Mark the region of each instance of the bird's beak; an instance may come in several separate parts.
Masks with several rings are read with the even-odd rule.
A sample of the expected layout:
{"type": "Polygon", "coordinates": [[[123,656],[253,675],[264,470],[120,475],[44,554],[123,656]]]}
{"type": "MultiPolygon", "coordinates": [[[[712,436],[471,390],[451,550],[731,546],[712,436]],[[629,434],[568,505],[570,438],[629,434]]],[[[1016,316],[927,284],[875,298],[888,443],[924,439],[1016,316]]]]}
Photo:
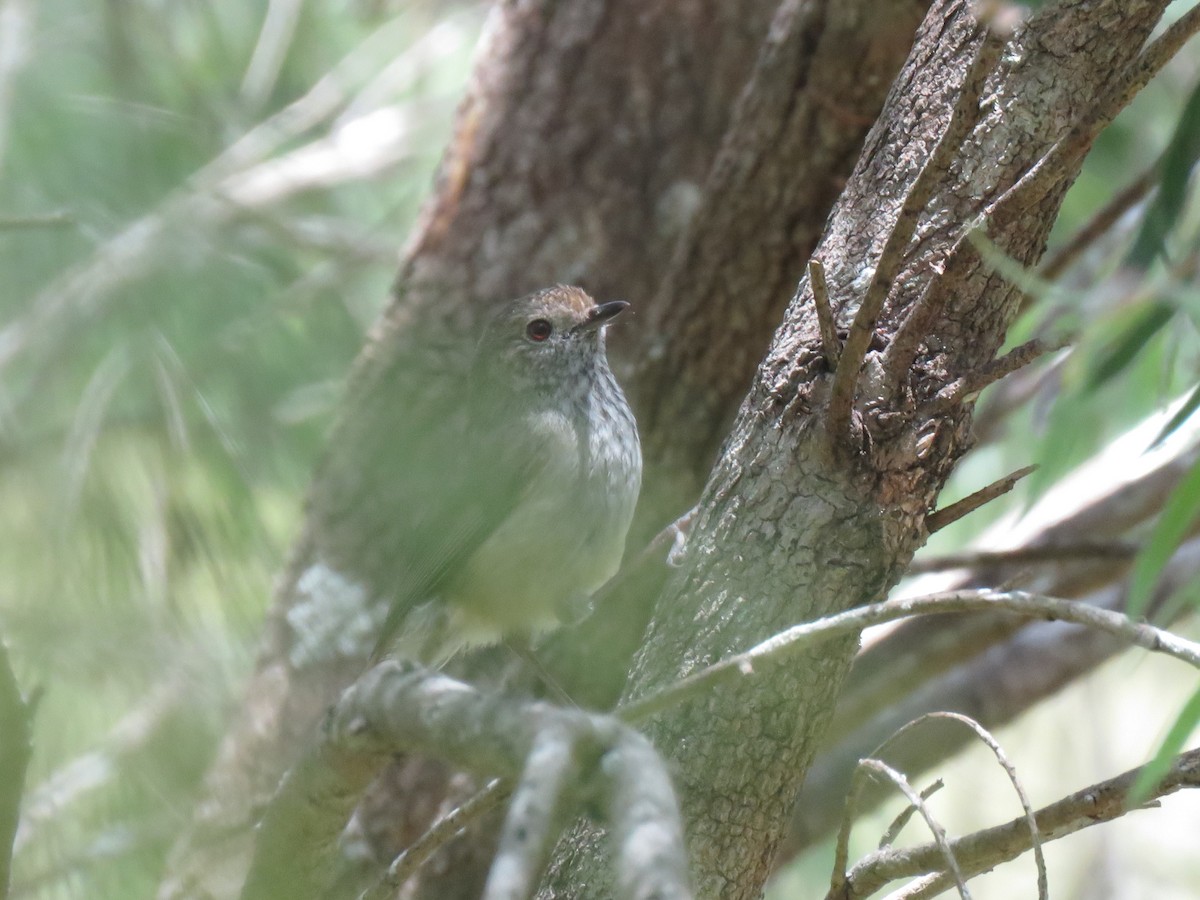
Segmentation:
{"type": "Polygon", "coordinates": [[[629,301],[617,300],[596,305],[589,310],[586,319],[571,330],[574,332],[578,332],[595,330],[606,324],[630,306],[629,301]]]}

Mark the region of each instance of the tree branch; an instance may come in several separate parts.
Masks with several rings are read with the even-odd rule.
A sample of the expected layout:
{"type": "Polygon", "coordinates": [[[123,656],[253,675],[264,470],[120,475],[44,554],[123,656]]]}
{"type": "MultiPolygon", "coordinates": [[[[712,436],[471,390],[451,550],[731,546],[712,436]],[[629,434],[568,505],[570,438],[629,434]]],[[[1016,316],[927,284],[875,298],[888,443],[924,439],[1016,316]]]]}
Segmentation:
{"type": "Polygon", "coordinates": [[[1045,355],[1063,349],[1070,345],[1068,340],[1050,341],[1035,339],[1015,348],[1003,356],[982,367],[975,372],[959,378],[940,390],[922,411],[922,416],[934,416],[944,413],[953,406],[976,397],[982,390],[1034,362],[1045,355]]]}
{"type": "Polygon", "coordinates": [[[485,694],[467,684],[415,667],[387,661],[373,668],[348,689],[330,712],[322,729],[322,738],[285,777],[261,822],[253,861],[242,894],[243,900],[320,894],[330,877],[337,838],[364,788],[387,757],[399,751],[429,754],[471,771],[514,777],[521,773],[497,866],[489,877],[488,898],[528,896],[540,876],[557,810],[565,802],[587,798],[592,790],[614,798],[611,814],[621,864],[633,867],[617,873],[622,884],[654,884],[663,897],[689,897],[681,819],[666,769],[643,737],[613,718],[541,703],[485,694]],[[634,833],[654,836],[652,854],[624,846],[634,833]],[[577,758],[591,761],[582,779],[568,778],[577,758]],[[634,804],[635,812],[617,806],[637,795],[653,800],[634,804]]]}
{"type": "MultiPolygon", "coordinates": [[[[1129,812],[1125,801],[1140,772],[1138,767],[1112,779],[1092,785],[1038,810],[1034,815],[1041,840],[1045,842],[1060,839],[1097,824],[1114,820],[1129,812]]],[[[867,897],[891,881],[932,872],[936,874],[919,885],[916,891],[905,896],[930,898],[954,883],[943,870],[943,850],[935,844],[924,844],[917,847],[898,850],[893,848],[868,855],[854,866],[847,879],[848,896],[867,897]]],[[[1027,819],[1020,817],[1002,825],[982,830],[952,841],[950,847],[964,874],[971,877],[1017,857],[1030,850],[1032,839],[1027,819]]],[[[1152,801],[1182,789],[1200,787],[1200,748],[1177,756],[1163,781],[1151,792],[1152,801]]]]}
{"type": "Polygon", "coordinates": [[[868,288],[854,317],[833,382],[826,418],[826,431],[835,444],[845,443],[850,434],[850,420],[859,373],[869,347],[876,321],[888,296],[922,212],[946,173],[963,140],[978,121],[980,96],[987,78],[994,67],[1003,43],[989,27],[984,26],[975,56],[968,70],[944,131],[907,193],[896,220],[883,246],[868,288]]]}
{"type": "Polygon", "coordinates": [[[1061,275],[1093,244],[1133,207],[1149,195],[1159,181],[1162,161],[1160,157],[1098,211],[1063,244],[1059,247],[1043,262],[1038,271],[1039,277],[1051,282],[1061,275]]]}
{"type": "Polygon", "coordinates": [[[543,728],[534,738],[519,785],[510,802],[500,839],[483,894],[484,900],[520,900],[533,895],[558,832],[559,818],[565,809],[569,786],[579,778],[579,762],[575,754],[574,734],[560,724],[554,723],[543,728]]]}
{"type": "Polygon", "coordinates": [[[961,590],[907,599],[893,600],[857,608],[809,623],[797,625],[766,640],[746,651],[727,658],[687,677],[660,691],[619,707],[616,713],[625,722],[636,723],[664,710],[711,691],[718,685],[754,676],[757,666],[769,660],[776,662],[787,659],[815,645],[859,632],[868,626],[917,615],[981,611],[1009,613],[1025,617],[1071,622],[1110,633],[1145,649],[1170,655],[1200,669],[1200,645],[1149,624],[1137,622],[1122,614],[1076,602],[1020,591],[961,590]]]}
{"type": "MultiPolygon", "coordinates": [[[[989,731],[972,718],[958,713],[939,711],[923,715],[907,723],[892,734],[872,753],[871,757],[880,757],[886,748],[899,740],[905,735],[931,721],[940,720],[955,722],[963,725],[987,746],[1007,776],[1021,804],[1037,871],[1038,899],[1044,900],[1048,898],[1048,879],[1041,838],[1032,805],[1013,765],[1009,760],[999,743],[989,731]]],[[[954,859],[952,851],[947,858],[954,859]]],[[[962,876],[960,870],[955,876],[962,876]]],[[[881,843],[880,851],[885,848],[881,843]]]]}
{"type": "Polygon", "coordinates": [[[1063,170],[1078,163],[1091,147],[1097,135],[1112,122],[1115,118],[1200,28],[1200,4],[1191,9],[1170,26],[1133,61],[1118,84],[1099,100],[1088,115],[1082,118],[1016,183],[991,205],[980,223],[985,226],[1002,215],[1010,216],[1042,200],[1061,179],[1063,170]]]}
{"type": "Polygon", "coordinates": [[[1026,466],[994,482],[958,501],[929,514],[924,522],[927,530],[931,535],[1012,490],[1018,482],[1036,470],[1038,466],[1026,466]]]}
{"type": "Polygon", "coordinates": [[[826,364],[830,372],[836,372],[842,351],[842,345],[837,333],[823,264],[819,260],[811,259],[808,264],[809,282],[811,287],[826,364]]]}

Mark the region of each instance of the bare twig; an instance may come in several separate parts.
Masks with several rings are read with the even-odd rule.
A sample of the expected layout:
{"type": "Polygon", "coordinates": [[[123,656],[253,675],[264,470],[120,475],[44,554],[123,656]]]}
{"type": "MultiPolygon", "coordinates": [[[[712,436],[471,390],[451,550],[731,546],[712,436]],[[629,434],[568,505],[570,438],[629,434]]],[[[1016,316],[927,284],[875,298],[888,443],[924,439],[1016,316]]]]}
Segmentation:
{"type": "Polygon", "coordinates": [[[682,819],[668,772],[652,743],[636,731],[629,730],[623,740],[611,751],[605,768],[612,772],[608,788],[608,816],[616,853],[617,896],[624,898],[661,898],[665,900],[684,900],[691,897],[682,819]]]}
{"type": "Polygon", "coordinates": [[[964,498],[927,516],[925,525],[931,535],[1012,490],[1018,482],[1036,470],[1038,466],[1027,466],[1008,475],[992,483],[964,498]]]}
{"type": "MultiPolygon", "coordinates": [[[[793,832],[780,857],[781,863],[837,827],[837,817],[854,764],[882,740],[897,724],[934,709],[953,709],[977,716],[989,729],[1001,725],[1128,647],[1127,642],[1100,631],[1065,628],[1053,622],[1027,622],[997,612],[993,615],[924,617],[897,624],[859,655],[827,737],[827,747],[814,764],[794,820],[793,832]],[[1021,672],[1016,680],[1000,677],[1003,671],[1021,672]]],[[[1124,590],[1119,577],[1131,557],[1124,535],[1161,511],[1162,502],[1198,458],[1190,440],[1143,456],[1142,452],[1166,416],[1159,413],[1114,443],[1112,460],[1094,470],[1089,467],[1060,482],[1065,493],[1030,510],[1019,527],[1000,522],[980,542],[1052,548],[1061,546],[1084,562],[1037,569],[1037,585],[1043,594],[1069,596],[1093,606],[1123,610],[1124,590]],[[1114,541],[1114,551],[1108,559],[1092,555],[1080,543],[1114,541]],[[1116,473],[1116,477],[1096,479],[1095,470],[1116,473]]],[[[1200,569],[1200,539],[1182,546],[1167,566],[1154,602],[1164,602],[1193,580],[1200,569]]],[[[953,739],[913,748],[905,754],[907,770],[927,769],[959,749],[961,741],[953,739]]],[[[925,592],[989,584],[1011,572],[988,573],[987,568],[956,573],[953,582],[925,588],[925,592]]],[[[1013,547],[1015,565],[1024,548],[1013,547]]],[[[1155,624],[1170,627],[1168,621],[1155,616],[1155,624]]],[[[1039,551],[1033,550],[1029,564],[1034,565],[1039,551]]],[[[872,806],[878,794],[863,801],[872,806]]]]}
{"type": "MultiPolygon", "coordinates": [[[[1126,799],[1141,770],[1133,769],[1114,778],[1085,788],[1036,811],[1034,815],[1042,841],[1053,841],[1076,833],[1093,825],[1113,820],[1129,812],[1126,799]]],[[[941,849],[934,844],[929,843],[907,849],[889,849],[871,854],[856,864],[848,876],[847,883],[854,896],[868,896],[893,880],[934,872],[898,896],[917,898],[931,897],[944,890],[952,883],[941,869],[941,849]]],[[[1026,818],[1022,816],[1002,825],[982,830],[952,841],[951,848],[964,873],[970,877],[1017,858],[1031,848],[1031,834],[1026,818]]],[[[1200,748],[1176,756],[1163,782],[1152,792],[1151,799],[1157,799],[1187,788],[1200,788],[1200,748]]]]}
{"type": "Polygon", "coordinates": [[[871,756],[878,757],[886,747],[914,729],[932,720],[945,720],[960,723],[969,729],[989,748],[1009,779],[1021,803],[1038,874],[1038,900],[1047,900],[1049,894],[1047,873],[1041,838],[1033,808],[1012,764],[992,734],[973,718],[958,713],[941,711],[926,714],[907,723],[887,738],[871,756]]]}
{"type": "Polygon", "coordinates": [[[836,372],[841,355],[842,347],[838,336],[830,302],[827,283],[823,264],[818,259],[811,259],[808,264],[809,280],[813,295],[824,357],[829,371],[836,372]]]}
{"type": "Polygon", "coordinates": [[[778,661],[835,638],[858,633],[868,626],[916,615],[958,612],[1005,612],[1026,617],[1070,622],[1105,631],[1145,649],[1170,655],[1200,669],[1200,645],[1149,624],[1135,621],[1122,614],[1076,602],[1020,591],[998,592],[982,590],[962,590],[891,601],[860,607],[787,629],[744,652],[728,657],[661,690],[618,708],[615,713],[624,721],[636,723],[664,710],[709,692],[719,684],[754,676],[756,664],[769,658],[778,661]]]}
{"type": "Polygon", "coordinates": [[[1200,28],[1200,6],[1195,6],[1177,20],[1156,40],[1150,44],[1130,66],[1123,81],[1097,101],[1088,115],[1077,121],[1030,170],[989,207],[983,218],[984,222],[994,222],[1019,214],[1041,201],[1061,180],[1065,171],[1079,161],[1089,150],[1095,138],[1127,105],[1200,28]]]}
{"type": "MultiPolygon", "coordinates": [[[[881,384],[897,389],[906,382],[909,371],[915,360],[921,345],[941,308],[945,293],[934,290],[940,279],[935,275],[926,283],[919,296],[898,328],[891,342],[883,353],[881,364],[882,371],[881,384]]],[[[952,245],[946,255],[952,255],[958,245],[952,245]]]]}
{"type": "Polygon", "coordinates": [[[1065,172],[1081,160],[1099,134],[1200,27],[1200,7],[1195,7],[1177,21],[1132,64],[1124,82],[1098,100],[1088,115],[1080,119],[1020,178],[984,209],[942,256],[941,274],[929,281],[885,352],[882,362],[883,385],[899,385],[912,365],[929,325],[937,314],[948,293],[946,282],[954,264],[958,263],[974,232],[1003,226],[1044,199],[1063,178],[1065,172]]]}
{"type": "Polygon", "coordinates": [[[854,823],[858,816],[859,803],[867,781],[867,771],[859,762],[854,765],[850,780],[850,784],[842,810],[838,832],[835,842],[835,852],[830,881],[829,895],[835,898],[848,892],[849,879],[849,842],[854,823]]]}
{"type": "Polygon", "coordinates": [[[1034,339],[1015,348],[1003,356],[982,367],[975,372],[957,379],[940,390],[921,413],[923,417],[937,415],[958,404],[973,399],[987,387],[1036,361],[1043,356],[1065,348],[1070,342],[1066,339],[1050,342],[1034,339]]]}
{"type": "MultiPolygon", "coordinates": [[[[969,900],[971,895],[951,845],[944,830],[933,816],[924,800],[911,786],[903,774],[877,759],[869,758],[861,761],[860,766],[882,775],[891,781],[903,793],[910,803],[921,815],[933,836],[944,863],[946,872],[950,874],[963,900],[969,900]]],[[[849,897],[848,881],[842,881],[839,890],[835,890],[832,884],[827,900],[832,900],[844,896],[849,897]]]]}
{"type": "Polygon", "coordinates": [[[466,827],[496,808],[511,796],[513,785],[511,779],[493,779],[486,786],[436,822],[420,837],[394,859],[383,876],[373,885],[361,894],[359,900],[386,900],[395,896],[397,892],[420,868],[434,853],[463,831],[466,827]]]}
{"type": "MultiPolygon", "coordinates": [[[[903,809],[889,825],[880,839],[877,849],[883,849],[892,845],[911,818],[917,811],[916,807],[910,804],[903,809]]],[[[939,778],[920,791],[920,796],[923,800],[927,800],[934,794],[944,788],[945,782],[939,778]]]]}

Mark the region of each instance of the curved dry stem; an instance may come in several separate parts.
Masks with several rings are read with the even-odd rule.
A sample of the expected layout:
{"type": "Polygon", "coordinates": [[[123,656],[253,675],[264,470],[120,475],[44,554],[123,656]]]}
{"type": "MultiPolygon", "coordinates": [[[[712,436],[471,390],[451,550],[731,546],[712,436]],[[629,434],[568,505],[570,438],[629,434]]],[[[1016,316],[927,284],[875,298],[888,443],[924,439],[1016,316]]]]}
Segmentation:
{"type": "Polygon", "coordinates": [[[971,717],[952,712],[940,711],[923,715],[903,725],[881,743],[871,756],[880,756],[887,747],[909,732],[929,721],[938,719],[957,722],[967,727],[989,748],[1009,779],[1021,803],[1029,830],[1031,848],[1034,854],[1038,875],[1038,900],[1048,900],[1048,879],[1041,838],[1033,808],[1012,764],[997,741],[989,731],[971,717]]]}
{"type": "Polygon", "coordinates": [[[620,707],[615,714],[624,721],[634,723],[712,690],[718,685],[741,678],[754,677],[756,664],[768,659],[781,660],[835,638],[857,633],[868,626],[917,615],[974,611],[1006,612],[1031,618],[1065,621],[1105,631],[1145,649],[1169,655],[1200,669],[1200,645],[1149,624],[1135,621],[1120,613],[1077,602],[1020,591],[961,590],[869,605],[792,627],[739,654],[729,657],[676,682],[660,691],[620,707]]]}
{"type": "MultiPolygon", "coordinates": [[[[933,816],[921,794],[912,788],[903,774],[878,759],[869,758],[859,761],[861,769],[879,774],[891,781],[908,800],[911,807],[920,813],[931,833],[945,863],[946,872],[950,874],[963,900],[970,900],[971,895],[945,831],[933,816]]],[[[827,900],[837,900],[841,897],[851,897],[849,881],[840,868],[835,870],[835,874],[827,900]]],[[[840,835],[836,865],[845,865],[845,853],[840,835]]],[[[848,840],[850,817],[848,813],[844,822],[844,831],[848,840]]]]}

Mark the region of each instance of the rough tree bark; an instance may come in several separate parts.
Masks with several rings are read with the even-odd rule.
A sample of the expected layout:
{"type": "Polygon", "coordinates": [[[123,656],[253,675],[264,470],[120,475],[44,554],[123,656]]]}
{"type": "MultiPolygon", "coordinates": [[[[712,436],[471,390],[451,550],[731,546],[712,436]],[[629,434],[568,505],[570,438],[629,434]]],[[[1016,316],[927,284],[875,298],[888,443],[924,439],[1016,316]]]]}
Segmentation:
{"type": "MultiPolygon", "coordinates": [[[[446,354],[495,302],[553,281],[577,281],[599,296],[650,297],[629,378],[647,449],[649,499],[640,534],[690,503],[772,328],[913,34],[921,4],[784,2],[745,94],[731,114],[774,5],[679,1],[656,6],[614,0],[592,4],[503,3],[498,6],[434,196],[412,242],[393,303],[359,360],[326,461],[316,479],[305,530],[268,621],[259,668],[213,772],[192,833],[176,854],[163,895],[236,894],[249,849],[249,824],[327,704],[361,669],[363,646],[351,640],[340,649],[299,647],[295,613],[319,594],[384,599],[392,567],[387,521],[406,498],[389,493],[388,451],[398,436],[445,407],[437,393],[396,403],[415,377],[441,384],[463,361],[446,354]],[[318,592],[306,578],[319,563],[330,576],[318,592]]],[[[931,12],[818,248],[843,327],[872,283],[884,306],[866,366],[874,374],[918,301],[912,378],[864,380],[849,427],[830,437],[825,428],[830,386],[806,279],[800,283],[708,485],[683,570],[674,577],[657,609],[625,695],[636,696],[797,621],[882,597],[923,538],[923,518],[969,438],[969,408],[952,405],[931,417],[923,404],[947,384],[992,359],[1017,304],[1016,292],[987,270],[963,238],[964,226],[1006,191],[1118,81],[1164,3],[1068,0],[1038,15],[1014,38],[989,78],[973,122],[938,165],[912,241],[902,241],[899,272],[880,277],[878,261],[919,171],[938,141],[982,39],[966,2],[939,2],[931,12]]],[[[826,723],[854,647],[847,641],[793,666],[660,718],[650,735],[674,756],[689,821],[698,888],[706,896],[753,896],[766,877],[800,781],[826,723]]],[[[1080,160],[1077,153],[1055,167],[1043,190],[1011,197],[988,232],[1008,254],[1033,263],[1080,160]]],[[[581,830],[562,847],[550,891],[567,897],[598,893],[605,879],[593,835],[581,830]]],[[[431,815],[441,798],[419,785],[409,804],[431,815]]]]}

